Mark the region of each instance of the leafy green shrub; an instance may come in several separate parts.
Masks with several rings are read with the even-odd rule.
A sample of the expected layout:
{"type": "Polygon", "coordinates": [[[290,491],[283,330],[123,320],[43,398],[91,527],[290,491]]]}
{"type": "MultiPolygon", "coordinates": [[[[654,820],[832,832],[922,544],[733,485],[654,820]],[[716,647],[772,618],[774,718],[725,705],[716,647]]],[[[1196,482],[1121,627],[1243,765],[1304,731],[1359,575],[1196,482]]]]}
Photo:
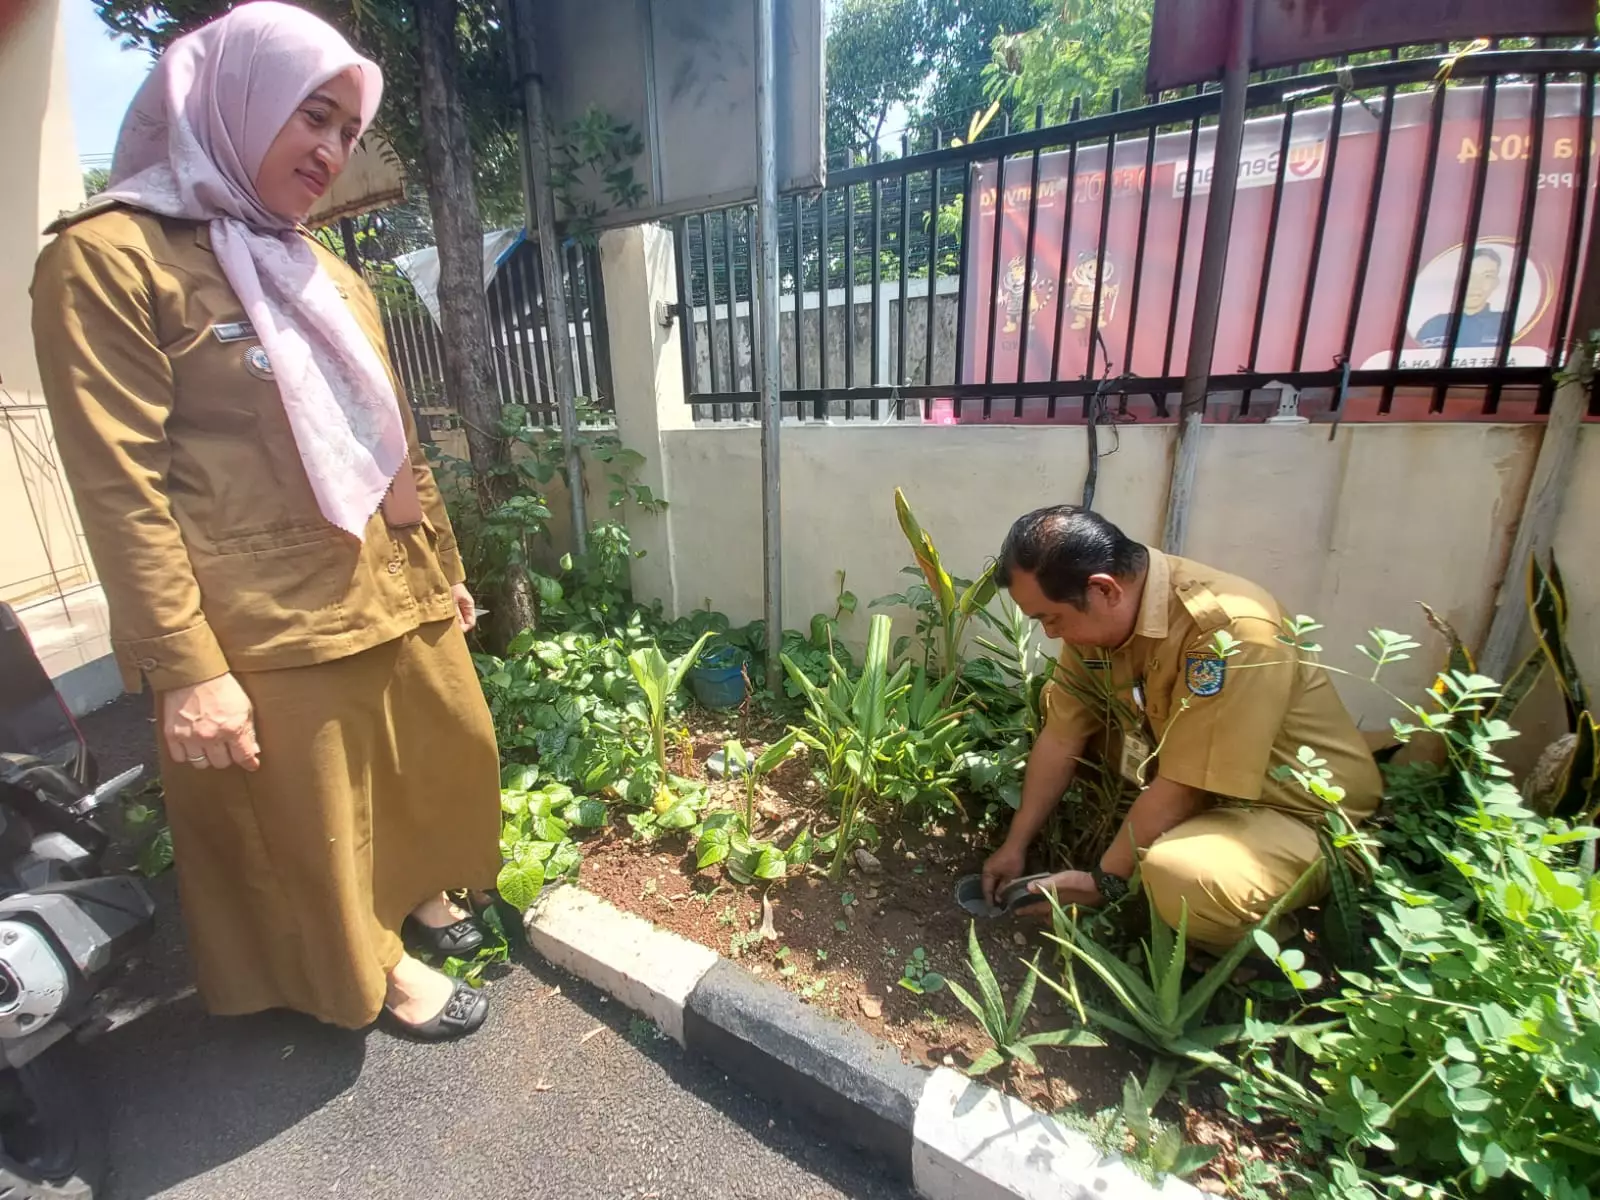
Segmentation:
{"type": "MultiPolygon", "coordinates": [[[[1394,852],[1365,858],[1372,885],[1366,905],[1375,922],[1369,970],[1340,970],[1338,993],[1301,1014],[1331,1020],[1292,1033],[1295,1054],[1279,1056],[1264,1039],[1251,1038],[1229,1075],[1230,1108],[1247,1119],[1288,1118],[1301,1127],[1313,1166],[1305,1169],[1316,1195],[1330,1197],[1589,1196],[1600,1161],[1600,881],[1593,873],[1594,830],[1537,815],[1526,807],[1495,747],[1516,733],[1497,713],[1504,711],[1502,689],[1453,653],[1458,666],[1442,672],[1421,703],[1402,702],[1409,719],[1393,722],[1402,740],[1429,733],[1442,741],[1446,766],[1390,770],[1390,792],[1400,800],[1381,836],[1394,852]]],[[[1362,849],[1361,839],[1346,835],[1343,845],[1362,849]]]]}
{"type": "Polygon", "coordinates": [[[571,632],[542,637],[528,630],[514,639],[505,657],[475,655],[480,680],[494,721],[502,759],[513,764],[537,764],[540,776],[593,794],[616,788],[631,775],[640,754],[634,744],[649,724],[649,714],[628,666],[627,653],[646,639],[638,616],[627,623],[620,637],[571,632]]]}
{"type": "Polygon", "coordinates": [[[923,821],[962,810],[955,788],[963,777],[962,758],[971,740],[963,722],[968,710],[950,702],[957,680],[952,674],[934,684],[925,669],[918,667],[911,672],[910,685],[890,706],[891,736],[885,740],[878,769],[877,793],[892,804],[894,818],[909,814],[923,821]]]}
{"type": "Polygon", "coordinates": [[[1295,1040],[1309,1064],[1302,1078],[1255,1047],[1230,1090],[1240,1115],[1286,1114],[1301,1122],[1311,1148],[1331,1148],[1327,1195],[1368,1196],[1377,1186],[1425,1196],[1500,1195],[1588,1196],[1600,1151],[1600,882],[1574,851],[1597,835],[1529,812],[1491,747],[1511,733],[1478,715],[1495,694],[1491,680],[1451,673],[1429,724],[1450,730],[1451,763],[1470,800],[1447,840],[1429,833],[1434,849],[1451,869],[1424,886],[1393,860],[1373,863],[1377,934],[1370,972],[1341,971],[1341,993],[1319,1007],[1341,1023],[1295,1040]]]}
{"type": "Polygon", "coordinates": [[[536,788],[537,774],[530,768],[512,768],[501,796],[502,818],[501,850],[504,863],[495,885],[506,902],[522,911],[534,902],[547,883],[576,876],[581,860],[581,853],[568,834],[573,826],[598,827],[606,823],[605,807],[590,799],[579,799],[565,784],[553,783],[536,788]]]}

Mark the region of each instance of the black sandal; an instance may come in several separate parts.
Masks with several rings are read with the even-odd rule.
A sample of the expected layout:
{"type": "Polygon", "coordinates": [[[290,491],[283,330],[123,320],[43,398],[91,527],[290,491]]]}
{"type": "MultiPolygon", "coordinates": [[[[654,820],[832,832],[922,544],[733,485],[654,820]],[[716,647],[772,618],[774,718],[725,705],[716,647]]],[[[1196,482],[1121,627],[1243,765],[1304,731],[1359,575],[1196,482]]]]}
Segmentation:
{"type": "Polygon", "coordinates": [[[1050,872],[1024,875],[997,892],[995,904],[990,904],[984,896],[982,876],[977,874],[961,877],[955,887],[955,900],[958,905],[972,915],[991,919],[1013,914],[1048,902],[1043,894],[1030,891],[1030,884],[1050,878],[1050,872]]]}
{"type": "Polygon", "coordinates": [[[398,1018],[387,1006],[382,1010],[382,1017],[397,1032],[409,1038],[423,1042],[440,1042],[462,1038],[474,1032],[483,1025],[488,1012],[489,1004],[487,994],[462,980],[457,980],[453,992],[440,1012],[428,1021],[416,1025],[398,1018]]]}
{"type": "Polygon", "coordinates": [[[402,923],[402,937],[411,948],[430,954],[447,957],[465,957],[472,954],[484,944],[484,935],[472,919],[464,919],[443,927],[428,926],[413,916],[407,916],[402,923]]]}

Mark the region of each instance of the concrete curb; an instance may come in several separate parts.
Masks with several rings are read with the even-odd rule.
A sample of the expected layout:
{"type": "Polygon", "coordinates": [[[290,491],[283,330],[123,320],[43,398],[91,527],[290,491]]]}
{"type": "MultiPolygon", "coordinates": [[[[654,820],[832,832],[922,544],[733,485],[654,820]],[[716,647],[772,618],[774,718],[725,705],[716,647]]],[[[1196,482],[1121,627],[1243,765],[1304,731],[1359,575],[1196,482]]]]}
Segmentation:
{"type": "Polygon", "coordinates": [[[1117,1158],[1101,1155],[1084,1135],[955,1071],[904,1065],[895,1048],[849,1023],[819,1012],[779,986],[751,975],[714,952],[571,886],[552,889],[527,913],[525,924],[530,944],[548,960],[582,978],[650,1018],[690,1052],[708,1057],[753,1092],[801,1110],[836,1137],[873,1153],[928,1200],[1133,1200],[1199,1197],[1197,1190],[1173,1178],[1154,1188],[1117,1158]]]}

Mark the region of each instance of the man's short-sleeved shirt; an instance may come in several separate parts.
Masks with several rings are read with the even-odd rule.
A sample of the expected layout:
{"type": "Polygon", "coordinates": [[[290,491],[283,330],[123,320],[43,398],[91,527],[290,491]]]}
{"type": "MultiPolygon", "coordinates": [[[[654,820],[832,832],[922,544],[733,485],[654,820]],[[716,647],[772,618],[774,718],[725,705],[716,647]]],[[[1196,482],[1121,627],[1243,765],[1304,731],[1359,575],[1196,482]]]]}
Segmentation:
{"type": "Polygon", "coordinates": [[[1078,741],[1108,726],[1143,720],[1158,754],[1150,774],[1231,799],[1319,819],[1325,805],[1293,780],[1273,778],[1275,767],[1297,764],[1302,745],[1326,760],[1334,784],[1346,790],[1342,810],[1356,824],[1372,815],[1381,794],[1381,777],[1365,741],[1316,658],[1279,639],[1284,632],[1282,609],[1270,594],[1248,581],[1152,548],[1135,633],[1124,645],[1107,651],[1065,646],[1057,675],[1044,691],[1046,730],[1078,741]],[[1218,632],[1226,633],[1237,645],[1230,654],[1218,654],[1218,632]]]}

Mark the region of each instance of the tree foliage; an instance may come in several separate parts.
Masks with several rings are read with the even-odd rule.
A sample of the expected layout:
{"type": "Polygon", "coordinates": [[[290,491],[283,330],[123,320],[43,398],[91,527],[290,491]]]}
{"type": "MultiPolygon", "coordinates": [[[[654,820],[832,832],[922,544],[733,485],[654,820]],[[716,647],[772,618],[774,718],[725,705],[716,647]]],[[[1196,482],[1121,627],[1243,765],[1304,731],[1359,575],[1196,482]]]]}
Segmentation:
{"type": "MultiPolygon", "coordinates": [[[[491,224],[520,223],[522,207],[520,165],[516,130],[517,108],[506,60],[507,43],[494,0],[459,0],[457,22],[458,80],[464,97],[482,215],[491,224]]],[[[379,63],[385,75],[385,100],[375,123],[414,180],[423,179],[418,73],[414,5],[408,0],[296,0],[335,26],[361,51],[379,63]]],[[[93,0],[98,16],[130,46],[158,54],[174,40],[234,7],[226,0],[93,0]]]]}
{"type": "Polygon", "coordinates": [[[965,129],[971,110],[984,105],[984,72],[991,59],[991,46],[997,36],[1030,27],[1037,19],[1036,0],[841,0],[829,25],[827,51],[827,144],[831,154],[849,151],[863,152],[887,132],[891,111],[903,107],[915,127],[939,123],[965,129]]]}
{"type": "Polygon", "coordinates": [[[999,36],[993,43],[993,59],[985,73],[988,97],[1008,101],[1029,120],[1036,107],[1043,106],[1046,125],[1067,120],[1075,97],[1081,98],[1084,115],[1110,110],[1113,94],[1119,90],[1124,104],[1141,102],[1150,41],[1152,0],[1039,0],[1037,25],[1023,31],[999,36]]]}

